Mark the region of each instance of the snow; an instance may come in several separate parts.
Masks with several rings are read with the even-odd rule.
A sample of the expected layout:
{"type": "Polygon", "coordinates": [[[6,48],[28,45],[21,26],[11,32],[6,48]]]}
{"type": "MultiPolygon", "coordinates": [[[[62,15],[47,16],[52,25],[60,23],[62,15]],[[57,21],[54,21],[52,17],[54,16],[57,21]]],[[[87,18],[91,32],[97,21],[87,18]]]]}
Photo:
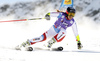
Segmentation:
{"type": "MultiPolygon", "coordinates": [[[[78,50],[77,47],[74,35],[73,36],[73,32],[71,28],[68,28],[67,30],[67,34],[65,39],[60,43],[56,43],[56,44],[52,46],[54,47],[59,46],[63,46],[64,48],[64,50],[62,51],[43,51],[43,50],[28,52],[30,51],[17,51],[13,49],[14,47],[23,42],[27,40],[28,39],[29,39],[40,36],[40,35],[51,27],[54,22],[55,22],[56,18],[52,18],[50,21],[44,20],[38,20],[34,21],[28,20],[30,21],[14,22],[10,22],[0,23],[0,61],[63,61],[61,60],[66,61],[100,61],[100,36],[99,38],[100,34],[100,25],[95,23],[92,21],[90,20],[93,20],[89,18],[84,16],[83,15],[79,16],[79,13],[78,13],[75,18],[77,20],[76,23],[77,21],[78,30],[81,42],[82,42],[83,48],[82,50],[78,50]]],[[[33,46],[37,46],[40,47],[47,42],[42,42],[40,43],[35,44],[37,45],[33,45],[33,46]]],[[[5,19],[7,19],[6,17],[5,19]]]]}
{"type": "MultiPolygon", "coordinates": [[[[89,24],[84,26],[85,25],[82,25],[78,26],[80,36],[81,40],[81,41],[83,45],[84,46],[82,50],[77,50],[75,38],[74,37],[71,29],[70,27],[67,31],[67,35],[65,39],[60,43],[56,44],[57,45],[63,46],[65,48],[64,51],[59,52],[55,51],[34,51],[30,52],[24,51],[17,51],[12,49],[12,48],[21,43],[24,41],[28,40],[27,39],[39,36],[48,29],[49,29],[52,24],[55,21],[53,20],[49,21],[43,20],[45,21],[34,21],[18,22],[2,23],[0,23],[0,38],[1,36],[0,41],[1,41],[0,44],[0,61],[33,61],[31,60],[40,61],[59,61],[63,60],[64,61],[69,60],[67,61],[71,60],[70,61],[74,60],[81,61],[79,60],[84,61],[95,61],[93,60],[99,61],[100,59],[99,60],[100,52],[100,43],[99,39],[100,40],[99,36],[100,36],[99,32],[100,28],[98,30],[92,29],[95,27],[91,28],[90,29],[89,24]],[[40,25],[38,25],[39,23],[40,25]],[[41,25],[41,27],[39,26],[41,25]],[[46,26],[47,25],[49,26],[46,26]],[[96,36],[98,37],[95,37],[96,36]]],[[[38,45],[43,43],[45,42],[41,42],[41,43],[38,44],[38,42],[36,45],[40,46],[42,45],[38,45]]],[[[54,17],[53,19],[55,19],[54,17]]]]}

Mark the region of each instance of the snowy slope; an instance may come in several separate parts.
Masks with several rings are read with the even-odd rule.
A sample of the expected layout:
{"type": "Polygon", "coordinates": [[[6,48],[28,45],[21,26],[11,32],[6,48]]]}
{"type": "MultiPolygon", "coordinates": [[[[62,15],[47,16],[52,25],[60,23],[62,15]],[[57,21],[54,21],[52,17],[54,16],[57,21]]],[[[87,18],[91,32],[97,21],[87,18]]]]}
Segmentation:
{"type": "MultiPolygon", "coordinates": [[[[43,20],[42,22],[41,20],[37,21],[32,21],[18,22],[0,23],[0,61],[34,61],[53,61],[74,61],[72,60],[79,61],[100,61],[100,57],[99,59],[100,53],[100,26],[98,22],[100,20],[96,19],[97,23],[94,22],[94,18],[97,17],[99,18],[99,13],[96,15],[91,17],[92,14],[87,16],[86,16],[87,14],[99,9],[99,0],[87,0],[89,1],[81,0],[76,0],[75,3],[77,10],[78,10],[75,17],[77,24],[80,37],[81,41],[83,45],[83,49],[81,50],[77,50],[77,46],[76,44],[75,37],[74,37],[72,29],[70,28],[67,29],[67,35],[65,39],[60,43],[53,45],[53,47],[58,46],[62,46],[64,47],[64,51],[60,52],[54,51],[34,51],[30,52],[24,51],[17,51],[12,49],[12,48],[26,40],[31,38],[40,36],[42,33],[49,29],[54,22],[55,22],[56,18],[53,18],[49,21],[43,20]],[[89,6],[86,4],[82,4],[82,6],[80,7],[77,8],[78,4],[85,2],[84,3],[88,2],[89,6]],[[95,7],[93,4],[93,2],[98,5],[95,7]],[[95,8],[91,11],[88,11],[92,8],[95,8]],[[84,9],[80,11],[80,10],[81,7],[84,9]],[[77,1],[79,2],[76,2],[77,1]]],[[[30,15],[22,16],[23,14],[30,11],[27,10],[25,11],[23,11],[25,13],[22,13],[22,10],[21,9],[17,9],[19,10],[15,12],[18,14],[11,14],[8,16],[4,15],[7,14],[11,11],[10,10],[9,8],[8,10],[0,14],[1,20],[14,19],[18,19],[17,16],[21,16],[22,19],[23,18],[30,18],[34,17],[30,15]]],[[[35,11],[36,14],[38,12],[37,17],[41,11],[36,11],[39,9],[40,10],[44,7],[39,8],[39,6],[35,11]]],[[[32,46],[37,46],[41,47],[45,42],[41,43],[38,43],[35,45],[32,46]]],[[[53,9],[55,8],[51,8],[51,11],[55,10],[53,9]]],[[[26,7],[30,7],[30,5],[31,4],[28,4],[29,6],[26,7]]],[[[34,11],[31,11],[29,12],[31,13],[34,11]]],[[[50,4],[46,6],[50,6],[50,4]]],[[[12,7],[11,5],[10,9],[12,7]]],[[[45,8],[44,11],[46,10],[45,8]]],[[[52,0],[54,1],[56,0],[52,0]]]]}
{"type": "MultiPolygon", "coordinates": [[[[45,31],[50,28],[50,27],[54,21],[49,21],[43,20],[45,21],[31,21],[23,22],[7,23],[0,23],[0,29],[1,27],[0,38],[1,36],[0,41],[1,41],[0,46],[0,61],[34,61],[32,60],[39,61],[62,61],[60,60],[67,61],[65,60],[70,61],[68,60],[72,61],[74,60],[81,61],[79,60],[84,61],[100,61],[99,57],[100,55],[100,49],[99,45],[100,41],[98,40],[100,40],[99,35],[99,31],[92,29],[94,28],[89,28],[84,26],[80,26],[78,27],[80,36],[81,37],[81,41],[83,45],[84,46],[82,50],[77,50],[76,43],[76,42],[73,35],[71,28],[70,27],[67,31],[67,35],[66,38],[60,43],[54,45],[57,46],[55,45],[59,46],[63,46],[64,47],[64,51],[60,52],[54,51],[34,51],[30,52],[24,51],[17,51],[10,48],[12,48],[21,43],[24,41],[28,40],[27,39],[39,36],[45,31]],[[97,36],[99,37],[94,37],[94,35],[97,36]],[[37,25],[40,24],[41,26],[37,25]],[[47,24],[48,26],[48,27],[46,26],[47,24]],[[87,30],[84,30],[85,29],[87,30]]],[[[38,46],[41,46],[42,43],[39,44],[37,43],[38,46]]],[[[54,17],[53,19],[55,19],[54,17]]]]}

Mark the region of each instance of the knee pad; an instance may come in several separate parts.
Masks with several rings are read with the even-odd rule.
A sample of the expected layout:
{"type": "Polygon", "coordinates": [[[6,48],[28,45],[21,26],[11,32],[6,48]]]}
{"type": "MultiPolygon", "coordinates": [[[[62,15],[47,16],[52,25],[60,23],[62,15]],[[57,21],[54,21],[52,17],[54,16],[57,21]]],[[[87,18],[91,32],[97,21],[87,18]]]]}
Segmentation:
{"type": "Polygon", "coordinates": [[[58,35],[58,34],[54,36],[54,39],[58,42],[62,41],[65,37],[67,35],[63,35],[63,34],[59,36],[58,35]]]}

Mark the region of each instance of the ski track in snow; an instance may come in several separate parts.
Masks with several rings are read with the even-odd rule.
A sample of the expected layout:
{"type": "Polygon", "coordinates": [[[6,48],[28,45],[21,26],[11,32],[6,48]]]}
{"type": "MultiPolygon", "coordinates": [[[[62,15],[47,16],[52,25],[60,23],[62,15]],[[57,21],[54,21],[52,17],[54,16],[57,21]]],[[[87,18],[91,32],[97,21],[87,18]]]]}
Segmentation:
{"type": "Polygon", "coordinates": [[[55,60],[59,61],[63,60],[64,61],[68,60],[66,61],[72,61],[74,60],[81,61],[79,60],[84,61],[96,61],[94,60],[99,61],[100,52],[90,51],[85,50],[83,51],[63,51],[59,52],[55,51],[33,51],[31,52],[27,51],[29,52],[25,51],[19,51],[7,49],[0,49],[0,53],[1,52],[4,54],[0,54],[0,61],[34,61],[32,60],[39,61],[48,61],[46,60],[51,61],[57,61],[55,60]]]}

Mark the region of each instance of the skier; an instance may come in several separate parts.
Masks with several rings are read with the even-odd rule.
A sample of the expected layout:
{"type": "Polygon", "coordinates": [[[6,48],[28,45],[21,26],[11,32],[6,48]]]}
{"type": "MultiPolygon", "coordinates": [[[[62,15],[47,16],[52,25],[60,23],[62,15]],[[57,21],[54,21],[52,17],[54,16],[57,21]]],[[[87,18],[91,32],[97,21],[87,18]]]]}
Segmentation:
{"type": "Polygon", "coordinates": [[[59,12],[59,16],[57,18],[56,23],[55,21],[54,25],[52,25],[50,29],[45,32],[39,37],[34,38],[30,39],[25,42],[24,42],[20,45],[17,46],[17,48],[26,47],[28,45],[29,46],[35,44],[35,43],[44,41],[49,38],[51,38],[48,42],[48,43],[47,47],[50,48],[51,48],[54,43],[62,41],[65,37],[66,35],[66,29],[71,26],[74,32],[75,38],[76,36],[77,46],[79,50],[80,48],[81,50],[82,46],[78,33],[76,24],[74,19],[72,18],[75,16],[75,12],[76,12],[74,8],[72,7],[68,7],[66,11],[67,12],[59,12]]]}

